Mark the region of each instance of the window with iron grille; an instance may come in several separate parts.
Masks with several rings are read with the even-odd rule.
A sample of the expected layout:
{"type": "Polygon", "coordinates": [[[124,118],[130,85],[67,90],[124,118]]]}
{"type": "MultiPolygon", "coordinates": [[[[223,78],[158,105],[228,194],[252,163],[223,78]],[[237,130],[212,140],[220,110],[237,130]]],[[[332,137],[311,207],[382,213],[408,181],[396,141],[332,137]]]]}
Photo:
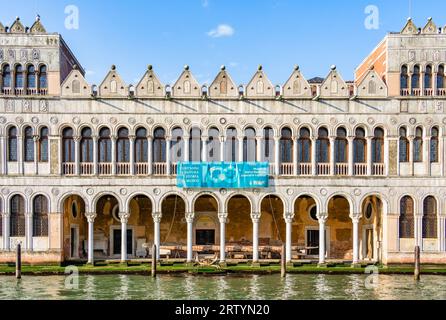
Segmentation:
{"type": "Polygon", "coordinates": [[[48,139],[49,131],[47,127],[43,127],[40,131],[39,148],[39,161],[42,162],[48,162],[48,139]]]}
{"type": "Polygon", "coordinates": [[[281,163],[292,163],[293,161],[293,146],[292,133],[291,129],[287,128],[283,128],[281,133],[280,146],[280,151],[281,163]]]}
{"type": "Polygon", "coordinates": [[[414,204],[413,200],[410,196],[406,196],[401,199],[400,203],[400,207],[399,230],[399,236],[401,239],[410,238],[414,238],[414,204]]]}
{"type": "Polygon", "coordinates": [[[403,126],[400,130],[399,150],[399,160],[401,163],[405,163],[409,162],[409,141],[407,137],[407,129],[403,126]]]}
{"type": "Polygon", "coordinates": [[[30,127],[26,127],[24,131],[24,148],[25,158],[25,162],[33,162],[34,160],[34,148],[33,129],[30,127]]]}
{"type": "Polygon", "coordinates": [[[39,195],[34,198],[33,207],[33,237],[44,237],[48,236],[48,203],[46,197],[39,195]]]}
{"type": "Polygon", "coordinates": [[[10,218],[10,237],[21,237],[25,236],[25,208],[24,201],[23,197],[19,195],[16,195],[12,197],[10,204],[11,215],[10,218]]]}
{"type": "Polygon", "coordinates": [[[135,149],[135,162],[138,163],[146,163],[148,160],[148,149],[147,130],[144,128],[140,128],[136,130],[135,149]]]}
{"type": "Polygon", "coordinates": [[[8,161],[12,162],[16,162],[18,158],[17,157],[17,128],[15,127],[11,127],[8,132],[8,161]]]}
{"type": "Polygon", "coordinates": [[[423,238],[432,239],[437,238],[437,203],[435,197],[429,196],[423,201],[423,217],[422,221],[423,229],[423,238]]]}

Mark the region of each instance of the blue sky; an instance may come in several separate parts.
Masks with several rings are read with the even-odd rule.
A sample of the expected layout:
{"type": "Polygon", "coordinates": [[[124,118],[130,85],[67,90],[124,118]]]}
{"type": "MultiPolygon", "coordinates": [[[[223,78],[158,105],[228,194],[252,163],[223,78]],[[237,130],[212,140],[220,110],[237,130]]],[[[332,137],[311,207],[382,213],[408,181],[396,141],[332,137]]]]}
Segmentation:
{"type": "MultiPolygon", "coordinates": [[[[38,12],[47,31],[61,33],[87,72],[87,81],[99,84],[113,63],[128,85],[136,83],[144,73],[148,64],[152,64],[163,83],[173,83],[186,63],[201,83],[211,82],[222,64],[226,65],[236,83],[247,83],[260,63],[274,84],[284,83],[297,63],[307,78],[318,76],[325,77],[331,65],[335,63],[345,79],[353,79],[354,69],[389,31],[400,31],[409,15],[409,0],[321,0],[317,1],[299,0],[144,0],[109,1],[89,0],[19,0],[11,1],[1,0],[0,21],[5,25],[10,25],[16,16],[20,16],[23,23],[30,26],[38,12]],[[70,30],[65,27],[65,7],[74,4],[79,10],[79,29],[70,30]],[[379,10],[379,29],[369,30],[363,25],[367,15],[364,11],[368,5],[375,5],[379,10]]],[[[442,0],[412,0],[412,16],[417,26],[424,26],[428,17],[432,17],[439,27],[446,25],[446,1],[442,0]]]]}

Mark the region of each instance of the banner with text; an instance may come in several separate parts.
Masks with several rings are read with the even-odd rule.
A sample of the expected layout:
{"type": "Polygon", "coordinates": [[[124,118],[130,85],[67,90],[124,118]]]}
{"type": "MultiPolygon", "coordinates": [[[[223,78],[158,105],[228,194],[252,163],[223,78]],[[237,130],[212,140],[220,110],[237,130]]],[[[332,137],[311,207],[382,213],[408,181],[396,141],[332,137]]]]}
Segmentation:
{"type": "Polygon", "coordinates": [[[178,164],[177,181],[178,188],[215,188],[238,189],[261,188],[267,188],[269,185],[269,163],[263,163],[245,162],[241,163],[219,162],[205,162],[201,163],[197,162],[183,162],[178,164]]]}

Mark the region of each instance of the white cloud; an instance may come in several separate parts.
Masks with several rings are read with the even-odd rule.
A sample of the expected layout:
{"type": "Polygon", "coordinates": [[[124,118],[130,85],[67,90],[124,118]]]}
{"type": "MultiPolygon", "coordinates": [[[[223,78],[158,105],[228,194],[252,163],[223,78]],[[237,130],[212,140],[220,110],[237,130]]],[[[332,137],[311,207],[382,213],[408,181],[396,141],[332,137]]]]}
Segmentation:
{"type": "Polygon", "coordinates": [[[209,6],[209,0],[202,0],[202,7],[206,8],[207,7],[209,6]]]}
{"type": "Polygon", "coordinates": [[[234,28],[229,25],[223,24],[222,24],[217,27],[217,28],[212,30],[207,33],[207,35],[214,38],[225,37],[229,37],[233,36],[235,32],[234,28]]]}
{"type": "Polygon", "coordinates": [[[94,71],[90,70],[86,70],[85,74],[87,75],[85,76],[89,76],[94,75],[97,73],[94,71]]]}

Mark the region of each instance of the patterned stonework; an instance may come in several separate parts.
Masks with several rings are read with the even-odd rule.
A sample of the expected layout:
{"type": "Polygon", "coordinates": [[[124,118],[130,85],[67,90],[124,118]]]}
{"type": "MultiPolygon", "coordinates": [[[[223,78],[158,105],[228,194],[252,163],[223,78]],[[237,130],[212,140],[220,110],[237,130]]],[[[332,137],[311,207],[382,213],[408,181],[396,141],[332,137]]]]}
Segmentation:
{"type": "Polygon", "coordinates": [[[390,140],[392,141],[389,141],[389,175],[397,175],[397,171],[398,149],[398,141],[394,140],[390,140]]]}
{"type": "Polygon", "coordinates": [[[50,154],[51,164],[51,168],[50,170],[52,175],[54,175],[58,174],[58,162],[59,164],[58,155],[58,141],[54,140],[51,140],[50,145],[50,154]]]}

